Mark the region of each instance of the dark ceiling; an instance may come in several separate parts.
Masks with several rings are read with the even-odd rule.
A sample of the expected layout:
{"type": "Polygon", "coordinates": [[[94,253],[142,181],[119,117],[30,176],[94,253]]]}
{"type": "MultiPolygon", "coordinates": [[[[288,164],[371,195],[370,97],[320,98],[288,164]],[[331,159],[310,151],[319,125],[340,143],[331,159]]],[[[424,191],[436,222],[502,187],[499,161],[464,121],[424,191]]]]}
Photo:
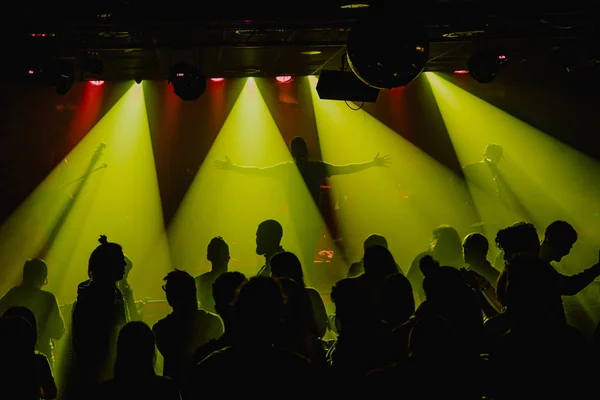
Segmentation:
{"type": "MultiPolygon", "coordinates": [[[[321,69],[340,69],[348,34],[354,23],[376,7],[358,8],[342,8],[343,0],[306,0],[301,3],[291,2],[207,0],[189,4],[185,2],[159,3],[152,6],[139,2],[122,0],[94,3],[57,6],[28,1],[26,6],[4,5],[0,8],[7,21],[2,28],[2,45],[12,58],[0,68],[11,73],[2,75],[7,78],[41,60],[60,59],[73,61],[81,79],[91,79],[80,67],[87,52],[93,50],[104,63],[105,69],[102,78],[106,80],[149,79],[167,79],[170,66],[179,61],[191,62],[202,67],[207,77],[232,77],[318,74],[321,69]]],[[[431,45],[429,61],[425,70],[453,70],[466,68],[466,61],[475,49],[493,42],[500,43],[510,54],[525,58],[566,46],[585,47],[586,57],[597,58],[589,44],[597,33],[597,15],[574,0],[562,5],[563,9],[535,8],[527,1],[528,11],[519,6],[526,2],[497,1],[420,1],[418,7],[399,6],[404,1],[385,1],[386,26],[400,25],[408,21],[422,20],[428,32],[431,45]]],[[[390,35],[381,38],[383,45],[393,51],[394,42],[393,29],[388,29],[390,35]]]]}

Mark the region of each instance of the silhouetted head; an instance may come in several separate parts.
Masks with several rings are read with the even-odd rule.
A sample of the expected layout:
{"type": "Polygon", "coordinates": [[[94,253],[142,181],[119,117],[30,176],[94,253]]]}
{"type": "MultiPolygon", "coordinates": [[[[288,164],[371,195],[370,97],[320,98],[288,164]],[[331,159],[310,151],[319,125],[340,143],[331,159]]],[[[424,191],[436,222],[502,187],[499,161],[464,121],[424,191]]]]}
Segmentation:
{"type": "Polygon", "coordinates": [[[477,264],[482,262],[486,260],[489,249],[489,243],[487,239],[484,235],[477,233],[471,233],[465,237],[462,244],[463,250],[463,258],[465,262],[470,265],[477,264]]]}
{"type": "Polygon", "coordinates": [[[456,267],[461,264],[462,256],[462,241],[460,236],[456,229],[448,225],[442,225],[433,230],[430,246],[430,252],[434,259],[443,265],[447,265],[456,267]]]}
{"type": "Polygon", "coordinates": [[[431,256],[427,255],[420,260],[419,266],[424,276],[423,287],[428,305],[430,310],[435,310],[435,313],[449,319],[456,324],[456,328],[465,333],[466,337],[472,334],[478,335],[483,327],[483,316],[474,291],[466,284],[462,271],[452,266],[442,266],[435,260],[431,256]]]}
{"type": "Polygon", "coordinates": [[[372,245],[365,250],[364,263],[365,276],[375,277],[383,279],[392,274],[398,272],[398,271],[394,257],[388,249],[382,246],[376,245],[372,245]]]}
{"type": "Polygon", "coordinates": [[[291,140],[290,146],[290,150],[292,157],[296,160],[304,160],[308,159],[308,147],[306,142],[304,138],[300,137],[296,137],[291,140]]]}
{"type": "Polygon", "coordinates": [[[48,273],[48,269],[47,265],[45,261],[39,258],[33,258],[25,262],[23,270],[23,284],[29,286],[37,287],[41,287],[47,283],[48,273]]]}
{"type": "Polygon", "coordinates": [[[236,319],[240,333],[240,340],[256,344],[258,342],[272,344],[274,338],[278,331],[283,314],[284,299],[281,287],[277,280],[271,277],[263,276],[254,276],[247,281],[241,288],[235,305],[236,319]]]}
{"type": "Polygon", "coordinates": [[[17,306],[9,308],[0,319],[0,345],[10,353],[14,351],[14,354],[26,354],[35,351],[37,343],[37,323],[34,315],[32,311],[24,307],[17,306]]]}
{"type": "Polygon", "coordinates": [[[395,273],[388,276],[384,281],[381,292],[382,319],[392,326],[397,326],[407,321],[415,313],[415,303],[413,289],[411,284],[407,277],[400,273],[395,273]]]}
{"type": "Polygon", "coordinates": [[[124,278],[126,263],[121,245],[108,241],[106,235],[101,235],[99,239],[100,244],[92,253],[89,259],[88,268],[88,273],[94,281],[110,282],[114,283],[124,278]]]}
{"type": "Polygon", "coordinates": [[[500,230],[496,234],[495,242],[498,248],[504,251],[504,259],[509,262],[519,258],[538,258],[540,250],[540,243],[537,231],[533,224],[524,222],[518,222],[508,227],[500,230]]]}
{"type": "Polygon", "coordinates": [[[155,339],[152,331],[146,323],[139,321],[134,321],[126,324],[120,330],[117,342],[117,354],[115,364],[115,378],[119,380],[126,380],[134,376],[153,376],[156,357],[155,339]]]}
{"type": "Polygon", "coordinates": [[[372,303],[368,300],[371,295],[370,287],[358,278],[345,278],[336,282],[331,291],[331,299],[335,306],[335,321],[337,329],[340,334],[360,335],[365,334],[373,327],[381,323],[379,313],[374,313],[372,309],[372,303]]]}
{"type": "Polygon", "coordinates": [[[279,247],[283,236],[283,229],[280,223],[275,220],[266,220],[259,224],[256,234],[256,253],[259,255],[265,255],[270,253],[279,247]]]}
{"type": "Polygon", "coordinates": [[[545,230],[544,241],[542,245],[546,248],[546,251],[551,261],[559,262],[564,257],[569,254],[573,246],[578,239],[578,234],[572,225],[565,221],[558,220],[551,223],[545,230]]]}
{"type": "Polygon", "coordinates": [[[215,304],[215,310],[222,318],[227,323],[232,316],[232,313],[241,286],[247,282],[246,276],[240,272],[236,271],[229,271],[223,273],[216,279],[212,285],[212,294],[215,304]]]}
{"type": "Polygon", "coordinates": [[[377,234],[372,234],[367,237],[363,243],[363,250],[365,250],[369,247],[375,245],[380,246],[386,248],[388,248],[388,244],[387,240],[384,236],[377,234]]]}
{"type": "Polygon", "coordinates": [[[222,237],[219,236],[212,238],[207,247],[207,260],[212,263],[213,268],[218,268],[219,272],[226,271],[228,263],[230,259],[230,253],[228,245],[222,237]]]}
{"type": "Polygon", "coordinates": [[[484,160],[489,163],[493,165],[498,165],[503,158],[504,151],[502,146],[494,143],[491,143],[486,146],[484,153],[484,160]]]}
{"type": "Polygon", "coordinates": [[[462,296],[464,291],[469,289],[468,288],[459,269],[449,266],[442,266],[435,260],[431,256],[427,255],[420,259],[419,266],[424,276],[423,287],[427,300],[439,302],[447,301],[451,301],[462,296]]]}
{"type": "Polygon", "coordinates": [[[167,282],[163,286],[169,305],[175,310],[196,310],[198,306],[197,299],[197,291],[195,279],[186,271],[176,269],[165,276],[164,281],[167,282]]]}
{"type": "Polygon", "coordinates": [[[300,260],[294,253],[288,252],[281,252],[274,255],[271,259],[270,263],[272,276],[276,278],[290,278],[294,280],[304,288],[305,284],[302,266],[300,260]]]}

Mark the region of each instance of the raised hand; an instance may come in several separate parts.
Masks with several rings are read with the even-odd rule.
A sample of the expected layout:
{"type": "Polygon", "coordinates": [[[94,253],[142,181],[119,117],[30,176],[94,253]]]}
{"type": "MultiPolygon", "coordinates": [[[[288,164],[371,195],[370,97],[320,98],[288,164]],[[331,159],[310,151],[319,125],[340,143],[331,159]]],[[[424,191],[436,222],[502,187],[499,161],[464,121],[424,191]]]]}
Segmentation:
{"type": "Polygon", "coordinates": [[[218,169],[226,170],[230,170],[233,168],[233,164],[229,159],[228,157],[225,157],[225,160],[219,160],[215,161],[215,164],[218,169]]]}
{"type": "Polygon", "coordinates": [[[387,167],[390,162],[390,156],[388,155],[386,155],[382,157],[381,158],[378,152],[377,154],[372,161],[374,166],[385,167],[387,167]]]}

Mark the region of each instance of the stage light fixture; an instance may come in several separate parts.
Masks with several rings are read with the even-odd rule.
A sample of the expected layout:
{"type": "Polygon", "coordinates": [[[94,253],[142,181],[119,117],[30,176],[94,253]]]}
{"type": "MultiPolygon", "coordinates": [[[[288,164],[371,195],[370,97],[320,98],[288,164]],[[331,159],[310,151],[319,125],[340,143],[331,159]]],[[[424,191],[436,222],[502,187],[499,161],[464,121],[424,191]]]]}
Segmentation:
{"type": "Polygon", "coordinates": [[[203,94],[206,89],[206,80],[202,73],[194,66],[190,64],[182,62],[174,65],[171,69],[169,74],[168,83],[173,86],[174,93],[184,101],[193,101],[198,99],[203,94]]]}
{"type": "Polygon", "coordinates": [[[100,76],[104,71],[104,64],[96,52],[90,50],[86,55],[83,61],[83,67],[84,71],[96,77],[100,76]]]}
{"type": "Polygon", "coordinates": [[[64,61],[59,63],[56,69],[53,74],[52,81],[55,90],[58,95],[65,95],[71,88],[73,84],[74,80],[74,67],[72,63],[64,61]]]}
{"type": "Polygon", "coordinates": [[[225,78],[220,78],[216,77],[215,78],[211,78],[209,79],[213,82],[223,82],[225,78]]]}
{"type": "Polygon", "coordinates": [[[53,60],[48,60],[44,61],[34,61],[30,67],[26,69],[27,77],[33,81],[44,86],[48,86],[53,87],[58,95],[64,95],[70,90],[73,84],[75,76],[75,69],[72,63],[67,61],[53,60]]]}
{"type": "Polygon", "coordinates": [[[140,77],[135,77],[134,80],[136,84],[141,84],[142,80],[140,77]]]}
{"type": "Polygon", "coordinates": [[[468,61],[468,68],[470,76],[478,82],[481,83],[489,83],[493,82],[501,66],[507,61],[507,56],[497,51],[485,51],[473,54],[468,61]]]}

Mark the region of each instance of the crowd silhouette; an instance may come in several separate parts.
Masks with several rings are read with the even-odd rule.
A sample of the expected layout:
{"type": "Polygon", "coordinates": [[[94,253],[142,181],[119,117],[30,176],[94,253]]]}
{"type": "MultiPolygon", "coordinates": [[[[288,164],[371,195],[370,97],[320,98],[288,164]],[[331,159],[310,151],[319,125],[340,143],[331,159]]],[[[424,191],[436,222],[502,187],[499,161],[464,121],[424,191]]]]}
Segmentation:
{"type": "MultiPolygon", "coordinates": [[[[131,399],[187,400],[209,398],[377,399],[395,396],[407,399],[584,399],[594,392],[592,385],[600,341],[600,328],[590,341],[567,320],[562,296],[576,295],[600,275],[600,262],[570,277],[559,272],[553,264],[568,256],[579,235],[570,223],[560,220],[546,226],[542,236],[533,224],[520,220],[497,230],[493,243],[500,251],[501,264],[489,259],[491,240],[476,230],[462,235],[453,226],[441,225],[434,230],[428,249],[416,249],[414,261],[405,269],[397,263],[384,236],[375,233],[364,239],[364,254],[330,290],[334,309],[328,313],[323,294],[306,283],[302,257],[282,248],[283,226],[276,220],[257,221],[256,252],[266,260],[251,277],[229,269],[230,249],[224,237],[216,236],[207,245],[207,257],[213,268],[197,278],[179,268],[167,273],[162,284],[171,313],[151,326],[145,322],[126,277],[133,266],[122,247],[102,234],[87,267],[89,279],[77,286],[77,299],[66,324],[54,294],[42,289],[48,278],[48,264],[37,257],[24,262],[22,283],[10,289],[0,300],[0,343],[1,349],[0,398],[21,400],[58,399],[70,400],[131,399]],[[54,352],[54,341],[68,341],[63,361],[54,352]],[[59,385],[55,382],[58,363],[65,371],[59,385]],[[164,360],[161,371],[156,362],[159,354],[164,360]]],[[[383,166],[385,157],[374,163],[383,166]]]]}

